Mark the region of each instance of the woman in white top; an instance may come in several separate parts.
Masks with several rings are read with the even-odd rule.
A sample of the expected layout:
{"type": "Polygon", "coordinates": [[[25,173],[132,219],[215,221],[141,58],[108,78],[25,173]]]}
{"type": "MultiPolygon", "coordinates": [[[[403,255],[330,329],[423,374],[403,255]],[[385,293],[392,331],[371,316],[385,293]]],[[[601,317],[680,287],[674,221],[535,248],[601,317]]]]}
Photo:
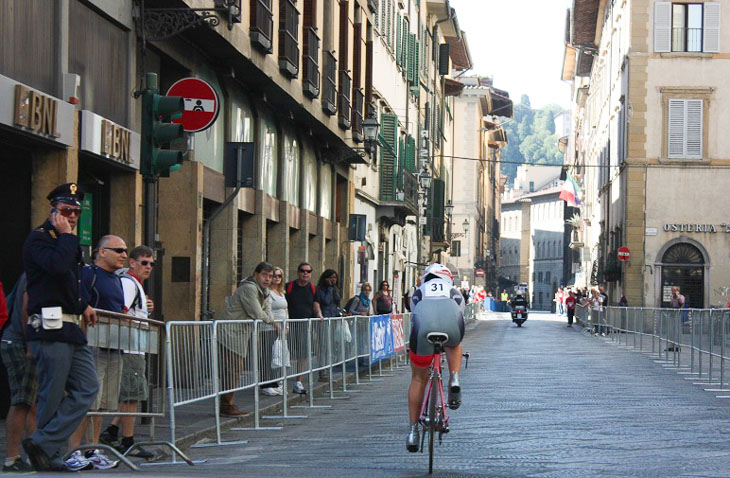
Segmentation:
{"type": "MultiPolygon", "coordinates": [[[[271,303],[272,314],[277,324],[279,324],[288,319],[288,304],[285,295],[283,277],[283,270],[276,266],[273,271],[272,282],[270,288],[270,292],[268,299],[271,303]]],[[[261,392],[266,395],[283,395],[283,389],[278,383],[274,382],[262,385],[261,392]]],[[[281,324],[276,328],[280,330],[281,324]]],[[[288,333],[288,324],[287,331],[288,333]]]]}

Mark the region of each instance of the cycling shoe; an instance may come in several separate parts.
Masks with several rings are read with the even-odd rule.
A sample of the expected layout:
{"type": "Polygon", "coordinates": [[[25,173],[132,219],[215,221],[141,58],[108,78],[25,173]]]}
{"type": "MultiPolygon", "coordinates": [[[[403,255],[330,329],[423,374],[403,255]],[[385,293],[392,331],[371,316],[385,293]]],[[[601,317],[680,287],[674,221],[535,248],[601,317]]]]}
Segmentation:
{"type": "Polygon", "coordinates": [[[448,391],[448,402],[449,408],[456,410],[460,407],[461,403],[461,392],[459,378],[458,373],[450,373],[450,377],[448,391]]]}
{"type": "Polygon", "coordinates": [[[406,439],[407,446],[407,450],[412,453],[419,451],[420,441],[420,436],[418,424],[410,424],[410,430],[407,436],[407,441],[406,439]]]}

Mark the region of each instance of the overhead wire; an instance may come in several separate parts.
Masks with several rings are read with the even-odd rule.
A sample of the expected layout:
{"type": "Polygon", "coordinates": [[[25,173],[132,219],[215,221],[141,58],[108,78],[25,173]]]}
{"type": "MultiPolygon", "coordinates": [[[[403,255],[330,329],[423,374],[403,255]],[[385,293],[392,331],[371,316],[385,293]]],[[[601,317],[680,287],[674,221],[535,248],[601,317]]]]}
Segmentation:
{"type": "MultiPolygon", "coordinates": [[[[664,163],[657,164],[645,163],[624,163],[621,165],[612,165],[584,164],[580,165],[568,164],[555,164],[527,162],[513,161],[497,159],[477,158],[472,157],[449,155],[444,155],[445,158],[503,164],[509,164],[546,167],[567,167],[590,168],[608,168],[621,167],[650,168],[661,168],[674,169],[678,168],[687,169],[703,169],[707,168],[730,169],[730,164],[710,164],[694,163],[688,164],[684,162],[680,164],[664,163]]],[[[432,155],[431,160],[441,156],[432,155]]]]}

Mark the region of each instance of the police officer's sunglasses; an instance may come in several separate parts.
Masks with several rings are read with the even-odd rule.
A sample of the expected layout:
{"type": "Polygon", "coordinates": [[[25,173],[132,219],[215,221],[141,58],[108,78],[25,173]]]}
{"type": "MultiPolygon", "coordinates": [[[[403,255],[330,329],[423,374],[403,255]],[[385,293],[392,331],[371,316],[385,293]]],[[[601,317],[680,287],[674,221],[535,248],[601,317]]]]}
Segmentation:
{"type": "Polygon", "coordinates": [[[57,207],[58,213],[65,217],[77,216],[76,217],[80,216],[82,210],[81,208],[67,207],[57,207]]]}

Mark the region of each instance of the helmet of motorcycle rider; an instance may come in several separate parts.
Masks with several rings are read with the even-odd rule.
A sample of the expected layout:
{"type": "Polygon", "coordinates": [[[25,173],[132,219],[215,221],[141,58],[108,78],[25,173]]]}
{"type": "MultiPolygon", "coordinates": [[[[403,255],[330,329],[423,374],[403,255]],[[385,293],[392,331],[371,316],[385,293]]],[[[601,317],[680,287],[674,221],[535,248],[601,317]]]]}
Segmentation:
{"type": "Polygon", "coordinates": [[[453,285],[453,276],[450,270],[445,266],[439,263],[434,263],[429,265],[424,272],[422,280],[424,283],[432,279],[436,278],[446,280],[453,285]]]}

